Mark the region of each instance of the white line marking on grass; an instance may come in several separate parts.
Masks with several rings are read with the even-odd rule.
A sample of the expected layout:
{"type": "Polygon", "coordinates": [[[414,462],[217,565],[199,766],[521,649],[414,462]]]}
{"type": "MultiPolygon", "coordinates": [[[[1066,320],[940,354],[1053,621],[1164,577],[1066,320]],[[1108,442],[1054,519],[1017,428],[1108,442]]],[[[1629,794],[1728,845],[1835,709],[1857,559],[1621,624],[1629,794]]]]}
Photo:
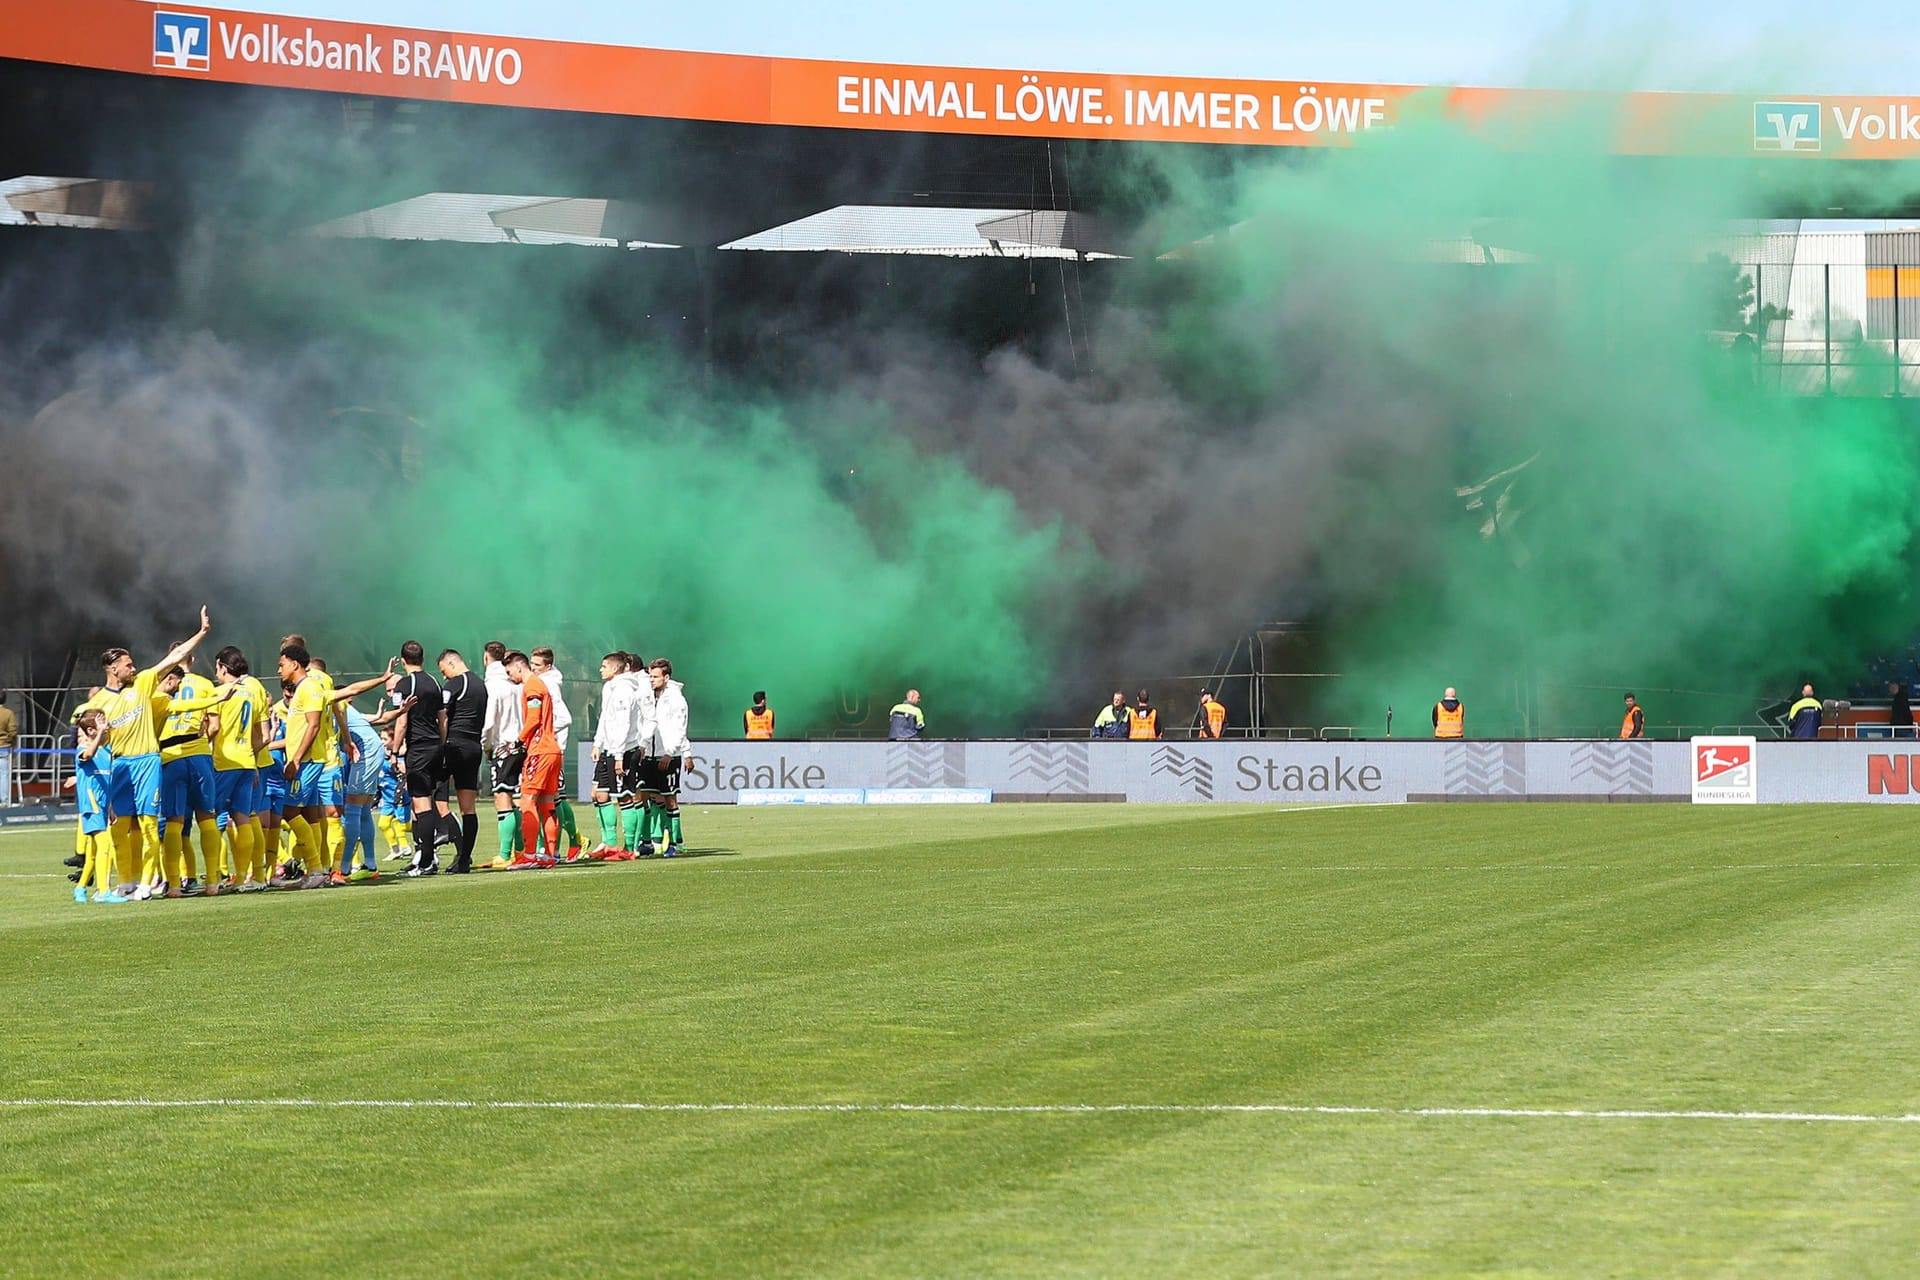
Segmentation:
{"type": "Polygon", "coordinates": [[[0,1100],[0,1108],[166,1110],[189,1109],[320,1109],[613,1112],[716,1114],[900,1114],[1037,1115],[1170,1114],[1257,1114],[1465,1119],[1648,1120],[1903,1125],[1920,1124],[1920,1113],[1894,1114],[1793,1111],[1738,1111],[1691,1109],[1482,1107],[1402,1107],[1252,1103],[976,1104],[954,1103],[829,1103],[673,1102],[532,1100],[255,1098],[251,1099],[99,1099],[25,1098],[0,1100]]]}
{"type": "Polygon", "coordinates": [[[66,877],[59,873],[0,873],[0,879],[65,879],[66,877]]]}

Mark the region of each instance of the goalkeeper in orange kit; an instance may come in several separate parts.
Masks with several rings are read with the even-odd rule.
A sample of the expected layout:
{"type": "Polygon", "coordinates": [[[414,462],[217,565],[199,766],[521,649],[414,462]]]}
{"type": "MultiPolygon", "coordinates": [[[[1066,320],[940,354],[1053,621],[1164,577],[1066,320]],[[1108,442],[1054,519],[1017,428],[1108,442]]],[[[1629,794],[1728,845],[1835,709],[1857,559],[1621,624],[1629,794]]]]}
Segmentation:
{"type": "Polygon", "coordinates": [[[523,847],[510,866],[515,868],[553,867],[557,860],[550,852],[558,847],[557,802],[561,786],[563,756],[554,723],[555,698],[547,683],[533,673],[528,656],[516,650],[507,654],[504,663],[509,679],[520,689],[521,725],[519,741],[527,753],[520,779],[519,803],[523,847]],[[547,854],[538,854],[541,833],[545,832],[547,854]]]}

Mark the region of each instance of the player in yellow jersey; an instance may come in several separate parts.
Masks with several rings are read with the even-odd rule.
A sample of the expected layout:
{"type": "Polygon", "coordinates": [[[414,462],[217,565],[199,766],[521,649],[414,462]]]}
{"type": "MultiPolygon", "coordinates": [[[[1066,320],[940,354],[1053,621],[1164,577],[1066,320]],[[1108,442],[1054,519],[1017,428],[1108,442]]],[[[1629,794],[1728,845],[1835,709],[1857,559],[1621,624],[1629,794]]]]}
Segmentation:
{"type": "Polygon", "coordinates": [[[290,792],[285,771],[285,736],[290,688],[284,680],[277,682],[280,696],[268,707],[266,737],[262,747],[258,803],[261,828],[260,860],[268,888],[282,883],[274,877],[281,859],[283,823],[290,801],[290,792]]]}
{"type": "Polygon", "coordinates": [[[195,862],[188,840],[187,821],[191,813],[206,871],[205,887],[217,894],[223,843],[216,818],[215,781],[207,717],[224,696],[211,680],[192,671],[190,659],[162,677],[161,689],[171,694],[166,716],[160,728],[163,850],[168,865],[167,879],[177,892],[191,895],[199,891],[194,878],[195,862]]]}
{"type": "MultiPolygon", "coordinates": [[[[156,666],[140,671],[125,648],[111,648],[101,655],[106,684],[90,704],[107,718],[108,746],[114,758],[109,808],[114,816],[111,829],[122,882],[134,882],[143,858],[157,862],[160,856],[160,751],[151,708],[161,675],[192,654],[210,630],[209,614],[203,605],[198,632],[173,648],[156,666]]],[[[145,884],[138,885],[137,896],[151,896],[145,884]]]]}
{"type": "MultiPolygon", "coordinates": [[[[252,674],[242,650],[229,645],[214,655],[215,675],[221,686],[236,690],[223,705],[211,713],[215,808],[233,850],[233,877],[240,892],[264,890],[272,873],[259,814],[261,806],[261,770],[270,762],[266,750],[269,703],[263,686],[252,674]]],[[[209,868],[208,894],[217,892],[218,887],[209,868]]]]}
{"type": "Polygon", "coordinates": [[[283,644],[278,666],[283,681],[292,683],[285,729],[285,773],[289,794],[285,820],[293,832],[297,855],[306,863],[309,874],[301,887],[318,888],[329,884],[331,861],[325,823],[329,806],[335,823],[339,824],[339,792],[328,795],[323,786],[334,722],[330,683],[316,677],[310,668],[311,656],[302,644],[283,644]]]}
{"type": "Polygon", "coordinates": [[[355,754],[345,715],[345,705],[336,697],[336,686],[326,663],[317,656],[310,660],[310,673],[321,685],[328,703],[322,724],[325,747],[320,783],[323,831],[327,861],[325,867],[337,885],[345,883],[345,877],[337,869],[345,850],[346,765],[355,754]]]}
{"type": "MultiPolygon", "coordinates": [[[[343,817],[345,766],[350,752],[343,752],[342,743],[348,740],[344,709],[331,703],[334,683],[324,662],[312,657],[305,637],[297,632],[282,637],[282,651],[292,645],[308,651],[308,668],[328,703],[319,722],[319,769],[316,788],[320,816],[310,821],[311,839],[307,846],[307,855],[316,865],[309,869],[328,873],[344,850],[345,838],[343,817]]],[[[296,823],[292,828],[297,842],[300,837],[300,827],[296,823]]],[[[296,717],[289,721],[289,732],[298,724],[296,717]]]]}

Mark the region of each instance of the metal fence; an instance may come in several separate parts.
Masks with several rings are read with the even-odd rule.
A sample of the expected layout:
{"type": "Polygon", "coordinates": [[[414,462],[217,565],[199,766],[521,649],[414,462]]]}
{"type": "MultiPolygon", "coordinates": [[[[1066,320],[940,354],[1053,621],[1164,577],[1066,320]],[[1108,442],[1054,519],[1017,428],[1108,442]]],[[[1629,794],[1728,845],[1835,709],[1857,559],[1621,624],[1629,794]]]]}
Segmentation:
{"type": "Polygon", "coordinates": [[[87,689],[26,687],[10,689],[10,696],[18,696],[17,718],[20,728],[0,799],[0,806],[57,801],[66,797],[65,786],[73,771],[73,736],[67,721],[72,709],[90,695],[87,689]]]}
{"type": "Polygon", "coordinates": [[[1920,394],[1920,264],[1920,233],[1869,233],[1852,235],[1775,237],[1784,247],[1739,263],[1741,276],[1754,290],[1745,330],[1722,333],[1732,350],[1753,359],[1756,383],[1765,390],[1794,395],[1910,396],[1920,394]]]}
{"type": "Polygon", "coordinates": [[[73,772],[74,752],[70,735],[64,742],[52,735],[20,734],[11,752],[10,768],[4,772],[4,794],[0,794],[0,807],[35,802],[54,802],[66,797],[66,784],[73,772]]]}

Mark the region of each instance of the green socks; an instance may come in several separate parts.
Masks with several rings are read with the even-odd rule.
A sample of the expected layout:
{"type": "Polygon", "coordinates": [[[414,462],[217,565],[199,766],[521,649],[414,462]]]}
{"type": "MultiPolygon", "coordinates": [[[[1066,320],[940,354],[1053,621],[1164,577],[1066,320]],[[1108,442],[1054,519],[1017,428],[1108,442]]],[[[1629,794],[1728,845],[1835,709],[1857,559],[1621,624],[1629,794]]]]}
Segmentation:
{"type": "Polygon", "coordinates": [[[563,836],[563,847],[571,849],[579,844],[579,833],[573,808],[567,799],[561,798],[557,801],[556,814],[560,830],[563,836]]]}
{"type": "Polygon", "coordinates": [[[643,844],[652,845],[679,844],[681,840],[680,822],[677,810],[669,810],[663,805],[648,803],[615,808],[611,805],[599,807],[603,834],[613,831],[615,819],[612,815],[617,814],[619,847],[634,852],[643,844]]]}
{"type": "Polygon", "coordinates": [[[620,813],[618,807],[612,803],[596,805],[596,814],[599,825],[601,845],[611,848],[619,846],[621,842],[620,823],[620,813]]]}
{"type": "Polygon", "coordinates": [[[497,814],[499,835],[500,857],[510,859],[517,851],[519,828],[518,814],[512,809],[497,814]]]}

